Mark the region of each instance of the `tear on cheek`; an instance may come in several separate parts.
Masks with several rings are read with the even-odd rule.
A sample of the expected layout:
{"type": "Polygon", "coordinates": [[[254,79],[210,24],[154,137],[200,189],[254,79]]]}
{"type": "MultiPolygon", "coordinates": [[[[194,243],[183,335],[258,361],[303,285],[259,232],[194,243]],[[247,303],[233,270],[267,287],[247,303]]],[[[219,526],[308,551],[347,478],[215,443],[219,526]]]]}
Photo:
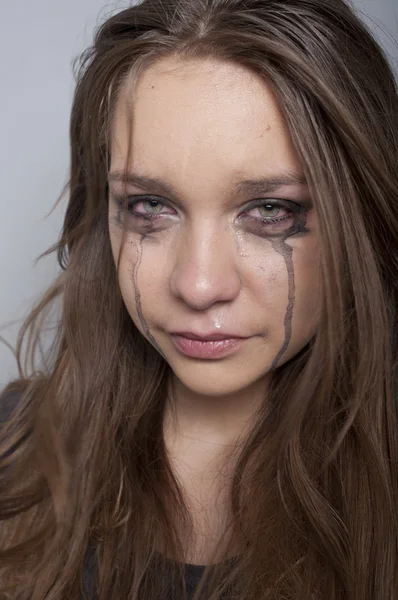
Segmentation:
{"type": "Polygon", "coordinates": [[[144,316],[142,305],[141,295],[138,284],[138,272],[140,268],[142,262],[143,250],[143,241],[146,237],[141,236],[139,244],[136,248],[138,252],[138,256],[134,266],[132,274],[132,279],[135,296],[135,303],[137,315],[143,332],[146,338],[164,359],[166,359],[161,349],[152,334],[144,316]]]}

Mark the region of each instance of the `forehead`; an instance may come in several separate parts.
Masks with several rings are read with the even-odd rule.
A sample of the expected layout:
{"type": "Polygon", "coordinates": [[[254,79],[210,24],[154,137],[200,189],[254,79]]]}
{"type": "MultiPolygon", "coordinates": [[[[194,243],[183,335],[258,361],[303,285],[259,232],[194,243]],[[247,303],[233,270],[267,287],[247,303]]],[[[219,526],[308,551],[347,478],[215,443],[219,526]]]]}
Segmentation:
{"type": "Polygon", "coordinates": [[[235,181],[288,171],[302,172],[300,161],[293,145],[287,125],[271,87],[261,78],[244,67],[235,64],[209,60],[183,62],[169,57],[161,60],[141,74],[134,90],[128,85],[121,89],[112,125],[111,150],[112,169],[123,170],[129,146],[131,146],[131,162],[128,169],[165,178],[186,191],[200,183],[202,190],[207,186],[216,187],[231,186],[235,181]]]}

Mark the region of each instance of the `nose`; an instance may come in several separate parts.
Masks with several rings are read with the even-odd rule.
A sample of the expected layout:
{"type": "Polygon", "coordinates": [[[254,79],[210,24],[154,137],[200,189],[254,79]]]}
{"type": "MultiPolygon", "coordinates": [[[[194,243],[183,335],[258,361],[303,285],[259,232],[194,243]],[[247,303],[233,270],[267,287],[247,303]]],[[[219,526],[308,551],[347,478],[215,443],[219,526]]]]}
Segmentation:
{"type": "Polygon", "coordinates": [[[210,232],[208,226],[206,232],[191,229],[186,232],[178,247],[177,254],[170,280],[171,292],[192,308],[198,310],[205,310],[217,302],[231,302],[236,298],[241,288],[241,281],[236,260],[236,250],[234,242],[229,235],[224,232],[220,236],[220,229],[215,227],[210,232]]]}

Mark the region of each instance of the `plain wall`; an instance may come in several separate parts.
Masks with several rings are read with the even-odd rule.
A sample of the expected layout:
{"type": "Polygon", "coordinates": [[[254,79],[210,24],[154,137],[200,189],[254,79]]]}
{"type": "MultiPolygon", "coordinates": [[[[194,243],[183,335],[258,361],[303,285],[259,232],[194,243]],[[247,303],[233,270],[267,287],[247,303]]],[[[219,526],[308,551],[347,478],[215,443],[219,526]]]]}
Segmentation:
{"type": "MultiPolygon", "coordinates": [[[[62,224],[65,200],[47,218],[68,179],[69,150],[68,129],[74,81],[72,71],[72,61],[92,40],[93,28],[108,15],[127,6],[129,2],[94,0],[1,0],[0,41],[0,124],[3,143],[0,150],[1,197],[0,243],[0,333],[9,343],[15,343],[17,329],[32,304],[56,276],[58,270],[54,253],[35,264],[35,259],[57,241],[62,224]],[[15,325],[4,326],[13,320],[15,325]]],[[[355,5],[365,13],[364,20],[370,23],[377,37],[385,48],[397,73],[398,71],[398,0],[356,0],[355,5]]],[[[17,374],[15,361],[9,349],[0,342],[0,387],[17,374]]]]}

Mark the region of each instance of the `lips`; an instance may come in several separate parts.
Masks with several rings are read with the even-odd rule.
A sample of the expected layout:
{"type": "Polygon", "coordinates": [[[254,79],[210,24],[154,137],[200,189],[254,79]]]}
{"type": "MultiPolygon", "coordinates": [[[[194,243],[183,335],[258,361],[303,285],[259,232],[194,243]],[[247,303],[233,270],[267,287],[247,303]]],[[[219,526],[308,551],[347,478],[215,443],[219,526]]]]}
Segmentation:
{"type": "Polygon", "coordinates": [[[227,356],[238,350],[244,339],[237,336],[231,337],[231,334],[207,333],[200,336],[191,332],[179,332],[171,334],[171,339],[178,350],[183,354],[192,358],[203,359],[213,359],[222,358],[227,356]]]}
{"type": "Polygon", "coordinates": [[[194,340],[203,341],[216,341],[234,339],[242,339],[242,336],[237,335],[233,333],[209,333],[197,334],[192,332],[182,331],[177,332],[173,332],[171,335],[179,336],[194,340]]]}

